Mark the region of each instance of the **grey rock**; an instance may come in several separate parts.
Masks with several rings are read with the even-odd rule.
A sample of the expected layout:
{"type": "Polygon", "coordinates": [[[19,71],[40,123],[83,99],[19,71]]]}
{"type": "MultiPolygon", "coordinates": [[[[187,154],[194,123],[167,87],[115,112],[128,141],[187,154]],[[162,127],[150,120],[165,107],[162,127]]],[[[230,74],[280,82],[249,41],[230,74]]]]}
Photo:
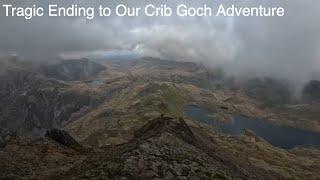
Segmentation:
{"type": "Polygon", "coordinates": [[[47,131],[45,136],[54,140],[59,143],[68,147],[75,148],[81,148],[81,146],[67,131],[55,129],[53,129],[48,131],[47,131]]]}
{"type": "Polygon", "coordinates": [[[173,180],[174,179],[174,175],[169,171],[167,171],[164,178],[162,179],[167,180],[173,180]]]}

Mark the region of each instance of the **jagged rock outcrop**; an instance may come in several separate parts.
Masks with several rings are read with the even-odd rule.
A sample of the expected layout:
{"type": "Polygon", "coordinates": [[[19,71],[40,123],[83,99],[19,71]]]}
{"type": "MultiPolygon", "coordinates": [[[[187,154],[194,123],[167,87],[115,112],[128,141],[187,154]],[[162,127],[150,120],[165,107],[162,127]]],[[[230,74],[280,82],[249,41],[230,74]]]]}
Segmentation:
{"type": "Polygon", "coordinates": [[[135,137],[128,143],[116,146],[107,147],[103,157],[101,155],[92,157],[88,159],[79,167],[73,169],[69,172],[57,177],[66,179],[71,178],[80,179],[106,177],[110,179],[207,179],[229,179],[233,177],[240,179],[264,179],[274,178],[278,175],[270,174],[265,175],[265,171],[256,168],[244,161],[241,165],[237,165],[233,158],[227,156],[222,153],[220,157],[216,151],[216,146],[214,141],[203,132],[192,128],[181,118],[172,118],[163,116],[148,122],[141,128],[135,132],[135,137]]]}
{"type": "Polygon", "coordinates": [[[52,175],[61,173],[67,171],[72,167],[75,166],[82,161],[86,157],[73,149],[59,144],[52,140],[45,138],[29,138],[21,136],[12,136],[8,141],[6,145],[3,149],[0,149],[0,179],[47,179],[52,175]]]}
{"type": "Polygon", "coordinates": [[[80,144],[66,131],[57,129],[51,129],[46,132],[45,136],[54,140],[59,143],[68,147],[70,147],[76,149],[80,149],[82,148],[80,144]]]}
{"type": "Polygon", "coordinates": [[[195,139],[193,133],[189,127],[181,117],[177,120],[173,119],[169,117],[165,117],[161,116],[161,117],[154,120],[148,123],[140,129],[139,130],[135,132],[135,137],[139,138],[140,139],[146,139],[154,136],[158,136],[165,132],[174,134],[185,141],[190,142],[195,139]]]}
{"type": "MultiPolygon", "coordinates": [[[[35,139],[30,139],[17,136],[10,139],[6,147],[0,153],[0,179],[18,179],[22,178],[27,179],[120,179],[137,179],[141,180],[158,179],[202,179],[206,180],[217,179],[289,179],[293,176],[286,174],[281,174],[281,171],[264,168],[260,162],[256,160],[257,165],[252,163],[253,159],[250,157],[243,158],[239,156],[242,152],[235,152],[231,153],[234,149],[224,149],[218,145],[207,132],[202,129],[189,126],[187,122],[180,118],[173,118],[161,116],[148,122],[135,133],[135,137],[127,143],[119,145],[114,145],[82,151],[76,151],[72,148],[73,144],[77,144],[65,131],[55,130],[49,131],[47,136],[56,141],[53,141],[45,138],[35,139]]],[[[241,137],[238,143],[245,143],[243,147],[247,147],[251,150],[259,147],[253,143],[242,142],[241,137]]],[[[245,136],[251,137],[255,135],[248,131],[245,136]]],[[[278,155],[277,151],[271,151],[270,156],[278,155]]],[[[227,140],[233,143],[237,138],[227,140]]],[[[266,149],[260,151],[268,151],[269,144],[266,149]]],[[[312,171],[316,169],[315,165],[312,169],[312,171]]],[[[263,146],[263,143],[258,146],[263,146]]],[[[239,144],[236,146],[243,146],[239,144]]]]}

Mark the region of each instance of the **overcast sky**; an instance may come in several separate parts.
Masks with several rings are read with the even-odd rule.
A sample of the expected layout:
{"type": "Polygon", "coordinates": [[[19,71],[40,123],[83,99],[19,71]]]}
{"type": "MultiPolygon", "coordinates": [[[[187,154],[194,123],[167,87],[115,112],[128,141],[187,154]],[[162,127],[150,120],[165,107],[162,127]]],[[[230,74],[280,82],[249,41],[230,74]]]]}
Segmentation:
{"type": "MultiPolygon", "coordinates": [[[[166,2],[173,8],[182,3],[193,6],[207,4],[215,7],[221,3],[227,5],[234,3],[240,6],[252,6],[261,4],[267,6],[283,6],[286,10],[285,17],[207,17],[147,17],[143,16],[135,17],[106,17],[89,20],[83,18],[41,17],[26,21],[22,18],[6,18],[2,7],[0,13],[0,54],[18,54],[26,58],[46,61],[62,54],[75,54],[83,52],[100,52],[114,50],[127,50],[144,55],[176,60],[199,61],[213,66],[222,65],[230,72],[236,73],[253,72],[263,75],[272,75],[297,81],[304,81],[312,78],[316,78],[320,71],[320,10],[320,1],[312,0],[298,0],[282,1],[278,0],[244,1],[239,0],[231,1],[215,0],[201,1],[197,0],[191,1],[133,1],[121,1],[129,5],[142,6],[149,3],[158,4],[166,2]]],[[[113,6],[120,3],[120,1],[73,1],[79,5],[90,6],[102,5],[113,6]]],[[[39,6],[47,6],[48,2],[52,3],[55,1],[14,1],[4,0],[2,4],[7,3],[24,6],[35,3],[39,6]]],[[[59,5],[67,6],[67,3],[59,1],[59,5]]]]}

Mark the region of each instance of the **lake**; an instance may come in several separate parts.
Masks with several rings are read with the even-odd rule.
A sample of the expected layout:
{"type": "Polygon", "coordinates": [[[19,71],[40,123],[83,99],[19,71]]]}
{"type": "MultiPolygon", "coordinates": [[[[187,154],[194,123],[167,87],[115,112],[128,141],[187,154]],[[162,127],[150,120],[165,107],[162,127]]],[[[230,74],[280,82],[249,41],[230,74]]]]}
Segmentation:
{"type": "Polygon", "coordinates": [[[213,114],[213,112],[201,107],[192,105],[185,106],[185,112],[190,119],[196,120],[209,125],[219,132],[226,134],[234,135],[238,135],[243,133],[245,129],[249,129],[255,132],[255,134],[263,138],[271,144],[275,146],[280,147],[286,149],[290,149],[296,147],[311,147],[320,148],[320,133],[310,131],[302,130],[295,128],[286,126],[282,126],[276,125],[268,121],[260,119],[242,116],[236,116],[229,122],[222,122],[211,117],[213,114]]]}

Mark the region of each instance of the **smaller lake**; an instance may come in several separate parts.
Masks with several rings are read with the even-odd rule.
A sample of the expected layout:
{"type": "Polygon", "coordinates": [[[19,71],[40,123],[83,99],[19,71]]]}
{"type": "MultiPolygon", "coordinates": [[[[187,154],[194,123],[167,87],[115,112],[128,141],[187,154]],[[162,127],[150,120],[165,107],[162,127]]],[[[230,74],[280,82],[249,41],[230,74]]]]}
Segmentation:
{"type": "Polygon", "coordinates": [[[278,147],[289,149],[296,147],[311,147],[320,148],[320,133],[313,132],[294,128],[285,126],[280,126],[276,125],[264,120],[242,116],[238,116],[234,117],[232,121],[228,122],[223,122],[216,120],[210,116],[214,113],[198,106],[190,105],[185,107],[185,112],[190,118],[210,125],[219,132],[226,134],[237,135],[242,134],[245,129],[249,129],[255,132],[255,134],[263,138],[271,144],[278,147]]]}

